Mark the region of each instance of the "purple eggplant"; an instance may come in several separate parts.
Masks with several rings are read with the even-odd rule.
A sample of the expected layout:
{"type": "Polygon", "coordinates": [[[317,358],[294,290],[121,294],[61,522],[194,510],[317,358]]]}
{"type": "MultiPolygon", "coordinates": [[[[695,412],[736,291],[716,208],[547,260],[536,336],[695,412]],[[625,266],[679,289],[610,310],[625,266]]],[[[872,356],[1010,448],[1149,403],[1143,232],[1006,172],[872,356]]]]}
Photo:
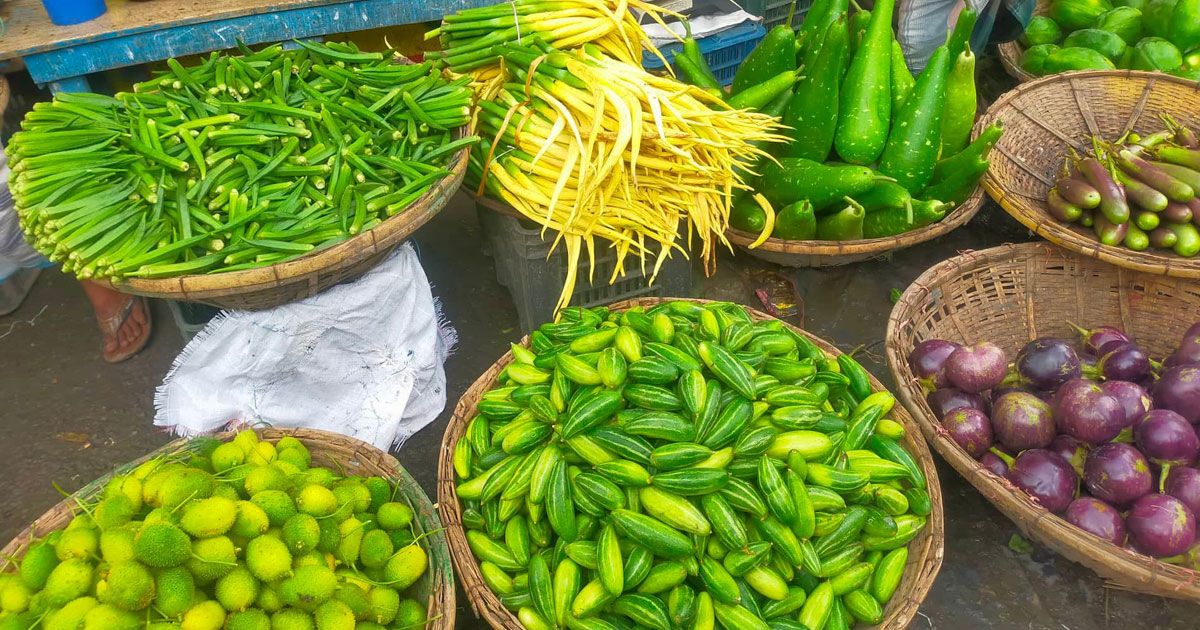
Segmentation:
{"type": "Polygon", "coordinates": [[[1122,443],[1108,443],[1095,448],[1089,453],[1084,468],[1084,481],[1090,493],[1098,498],[1118,506],[1127,505],[1153,490],[1153,477],[1149,463],[1143,455],[1135,447],[1122,443]]]}
{"type": "Polygon", "coordinates": [[[1175,352],[1164,361],[1165,367],[1172,367],[1178,365],[1200,365],[1200,323],[1195,323],[1184,334],[1178,347],[1175,352]]]}
{"type": "Polygon", "coordinates": [[[1163,467],[1165,472],[1172,466],[1192,466],[1200,452],[1200,441],[1194,428],[1179,413],[1166,409],[1156,409],[1146,413],[1134,432],[1134,438],[1137,446],[1147,458],[1163,467]]]}
{"type": "Polygon", "coordinates": [[[1063,458],[1076,472],[1081,478],[1084,473],[1084,467],[1088,453],[1087,445],[1068,435],[1060,434],[1053,439],[1047,449],[1063,458]]]}
{"type": "Polygon", "coordinates": [[[1101,326],[1090,330],[1082,328],[1074,324],[1069,324],[1079,335],[1086,351],[1093,356],[1103,356],[1101,349],[1110,343],[1118,341],[1131,342],[1130,338],[1120,329],[1109,326],[1101,326]]]}
{"type": "Polygon", "coordinates": [[[1184,166],[1165,162],[1150,162],[1156,167],[1189,186],[1194,190],[1200,190],[1200,172],[1184,166]]]}
{"type": "Polygon", "coordinates": [[[949,412],[942,420],[942,425],[947,431],[952,439],[973,458],[977,459],[987,452],[994,440],[992,425],[988,417],[981,411],[969,408],[959,408],[949,412]]]}
{"type": "Polygon", "coordinates": [[[1156,156],[1159,160],[1200,171],[1200,151],[1193,148],[1179,147],[1175,147],[1167,145],[1158,149],[1156,156]]]}
{"type": "Polygon", "coordinates": [[[1194,216],[1190,206],[1184,203],[1170,202],[1161,214],[1164,221],[1173,224],[1185,224],[1191,222],[1194,216]]]}
{"type": "Polygon", "coordinates": [[[1000,384],[1007,374],[1007,359],[1002,349],[990,342],[980,342],[969,346],[961,347],[950,354],[945,363],[946,377],[959,390],[970,393],[979,393],[1000,384]]]}
{"type": "Polygon", "coordinates": [[[982,455],[979,460],[982,466],[990,472],[1002,478],[1006,478],[1009,470],[1009,465],[1005,460],[993,452],[990,451],[982,455]]]}
{"type": "Polygon", "coordinates": [[[909,364],[914,373],[928,391],[947,387],[948,383],[945,374],[945,363],[950,354],[962,346],[958,343],[937,339],[930,339],[918,343],[908,357],[909,364]]]}
{"type": "Polygon", "coordinates": [[[1109,351],[1101,357],[1097,367],[1104,380],[1116,380],[1136,382],[1144,379],[1151,374],[1151,363],[1146,354],[1136,345],[1132,343],[1125,343],[1109,351]]]}
{"type": "Polygon", "coordinates": [[[1060,513],[1074,500],[1078,489],[1078,477],[1073,469],[1059,456],[1044,449],[1029,449],[1017,456],[1009,470],[1007,478],[1017,487],[1035,499],[1048,510],[1054,513],[1060,513]]]}
{"type": "Polygon", "coordinates": [[[1094,497],[1080,497],[1072,502],[1067,508],[1064,514],[1064,519],[1079,528],[1116,545],[1123,545],[1126,538],[1126,529],[1124,520],[1119,511],[1112,506],[1094,497]]]}
{"type": "Polygon", "coordinates": [[[1167,557],[1183,553],[1195,542],[1196,526],[1194,514],[1185,504],[1172,496],[1160,494],[1148,494],[1137,500],[1132,506],[1126,516],[1126,525],[1130,539],[1137,548],[1150,555],[1157,557],[1167,557]]]}
{"type": "MultiPolygon", "coordinates": [[[[1159,191],[1172,201],[1183,202],[1195,197],[1195,191],[1189,186],[1156,167],[1148,161],[1124,149],[1117,154],[1116,161],[1121,170],[1159,191]]],[[[1172,161],[1164,157],[1164,161],[1172,161]]]]}
{"type": "Polygon", "coordinates": [[[1130,210],[1124,189],[1115,180],[1109,169],[1096,158],[1085,158],[1077,161],[1077,167],[1089,183],[1097,190],[1101,197],[1101,202],[1097,209],[1101,212],[1093,218],[1098,219],[1102,216],[1108,219],[1111,224],[1121,224],[1129,220],[1130,210]]]}
{"type": "Polygon", "coordinates": [[[1150,243],[1153,247],[1161,249],[1169,249],[1173,248],[1179,237],[1171,230],[1163,225],[1149,232],[1150,243]]]}
{"type": "Polygon", "coordinates": [[[1115,438],[1129,423],[1125,416],[1125,410],[1115,398],[1105,393],[1097,384],[1081,379],[1075,379],[1066,383],[1056,392],[1052,406],[1054,419],[1059,431],[1092,445],[1101,444],[1115,438]]]}
{"type": "Polygon", "coordinates": [[[1051,189],[1048,194],[1046,206],[1049,214],[1056,220],[1066,223],[1073,223],[1079,220],[1083,215],[1083,209],[1069,202],[1062,197],[1056,189],[1051,189]]]}
{"type": "Polygon", "coordinates": [[[1154,188],[1134,178],[1121,170],[1116,170],[1116,179],[1123,187],[1130,202],[1143,209],[1154,213],[1161,212],[1166,208],[1169,201],[1165,195],[1154,188]]]}
{"type": "Polygon", "coordinates": [[[1060,199],[1072,206],[1083,209],[1095,209],[1102,203],[1100,193],[1090,184],[1077,177],[1064,177],[1057,181],[1055,189],[1060,199]]]}
{"type": "Polygon", "coordinates": [[[998,399],[992,409],[992,423],[996,438],[1003,445],[1015,451],[1048,446],[1055,437],[1056,431],[1052,410],[1049,404],[1032,394],[1024,392],[1011,392],[998,399]]]}
{"type": "Polygon", "coordinates": [[[1168,474],[1163,491],[1181,501],[1192,511],[1194,515],[1200,513],[1200,470],[1189,467],[1173,467],[1168,474]]]}
{"type": "Polygon", "coordinates": [[[1079,357],[1068,342],[1059,338],[1045,337],[1027,343],[1018,353],[1015,363],[1019,375],[1036,390],[1050,390],[1056,388],[1066,381],[1079,377],[1081,373],[1079,357]]]}
{"type": "Polygon", "coordinates": [[[965,407],[975,409],[981,412],[986,412],[987,408],[983,397],[978,394],[966,393],[953,388],[946,388],[937,390],[928,394],[926,399],[935,416],[940,421],[952,410],[965,407]]]}
{"type": "Polygon", "coordinates": [[[1174,411],[1184,417],[1191,425],[1200,424],[1200,365],[1177,365],[1164,371],[1155,385],[1153,395],[1156,408],[1168,409],[1174,411]]]}
{"type": "Polygon", "coordinates": [[[1105,245],[1112,246],[1116,246],[1122,243],[1128,233],[1129,224],[1128,221],[1117,223],[1110,221],[1105,215],[1099,215],[1095,217],[1093,229],[1099,242],[1105,245]]]}
{"type": "Polygon", "coordinates": [[[1193,149],[1200,148],[1200,138],[1191,128],[1180,125],[1174,128],[1174,142],[1181,147],[1193,149]]]}
{"type": "Polygon", "coordinates": [[[1135,383],[1118,380],[1109,380],[1100,385],[1101,389],[1120,403],[1125,412],[1127,422],[1131,425],[1143,416],[1152,406],[1152,400],[1144,387],[1135,383]]]}
{"type": "Polygon", "coordinates": [[[1144,231],[1151,231],[1158,228],[1161,223],[1160,215],[1152,211],[1141,210],[1134,212],[1133,219],[1134,225],[1138,228],[1144,231]]]}

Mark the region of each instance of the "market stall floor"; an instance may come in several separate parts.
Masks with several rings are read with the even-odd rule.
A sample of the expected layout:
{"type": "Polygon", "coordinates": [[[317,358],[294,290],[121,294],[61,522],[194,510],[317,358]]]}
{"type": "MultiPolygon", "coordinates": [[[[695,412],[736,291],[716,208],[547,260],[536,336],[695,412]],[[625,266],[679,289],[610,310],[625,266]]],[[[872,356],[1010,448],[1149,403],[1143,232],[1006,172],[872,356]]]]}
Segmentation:
{"type": "MultiPolygon", "coordinates": [[[[53,484],[71,492],[120,463],[131,460],[170,439],[152,425],[154,391],[183,343],[163,304],[154,305],[156,334],[147,350],[127,363],[111,366],[101,361],[99,337],[88,305],[73,279],[49,270],[18,311],[0,320],[0,477],[6,485],[0,493],[0,537],[9,538],[61,498],[53,484]]],[[[1196,610],[1192,605],[1108,589],[1092,574],[1042,548],[1011,540],[1017,529],[947,466],[940,466],[946,516],[946,552],[942,571],[912,627],[947,628],[1079,629],[1136,627],[1193,628],[1196,610]]],[[[792,282],[804,308],[790,319],[847,350],[863,345],[859,355],[876,375],[890,382],[883,360],[883,341],[892,288],[902,290],[925,268],[964,249],[978,249],[1027,236],[991,205],[970,225],[940,240],[900,252],[889,259],[824,270],[783,270],[744,256],[722,258],[716,276],[706,279],[698,273],[693,295],[737,301],[763,309],[754,289],[763,289],[778,302],[788,302],[789,283],[764,272],[773,270],[792,282]]],[[[461,340],[447,366],[450,403],[521,334],[509,293],[497,283],[491,260],[482,253],[480,231],[472,204],[461,194],[448,209],[415,235],[428,276],[461,340]]],[[[407,442],[397,455],[431,496],[435,496],[436,457],[449,412],[407,442]]],[[[481,627],[460,591],[459,628],[481,627]]]]}

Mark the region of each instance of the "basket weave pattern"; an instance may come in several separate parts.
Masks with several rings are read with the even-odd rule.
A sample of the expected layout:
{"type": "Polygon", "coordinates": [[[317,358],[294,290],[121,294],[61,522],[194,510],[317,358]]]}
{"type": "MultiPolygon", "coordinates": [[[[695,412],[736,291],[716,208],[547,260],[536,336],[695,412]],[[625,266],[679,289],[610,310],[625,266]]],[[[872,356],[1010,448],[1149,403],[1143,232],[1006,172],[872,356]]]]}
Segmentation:
{"type": "MultiPolygon", "coordinates": [[[[417,597],[427,602],[427,630],[452,630],[455,624],[455,599],[454,576],[450,563],[450,552],[434,507],[418,484],[394,457],[362,441],[338,434],[312,429],[283,429],[266,428],[255,430],[261,439],[275,441],[284,436],[294,437],[304,444],[310,452],[313,464],[327,467],[344,475],[381,476],[397,486],[396,500],[403,500],[413,511],[412,525],[416,536],[425,535],[421,543],[428,555],[428,569],[412,588],[417,597]]],[[[5,546],[1,554],[10,561],[0,567],[0,571],[11,570],[13,562],[21,557],[34,539],[66,526],[75,514],[76,501],[87,501],[100,495],[108,481],[115,476],[125,474],[152,458],[187,451],[190,447],[190,440],[180,438],[135,461],[119,467],[108,474],[88,484],[41,516],[5,546]]],[[[231,440],[235,434],[228,432],[213,436],[222,441],[231,440]]]]}
{"type": "MultiPolygon", "coordinates": [[[[143,296],[204,303],[224,309],[258,310],[274,307],[311,296],[339,283],[358,277],[377,265],[385,256],[444,208],[461,184],[468,164],[468,148],[456,152],[449,174],[432,185],[428,191],[400,213],[385,220],[377,226],[330,247],[287,261],[255,269],[222,273],[187,275],[172,278],[154,279],[130,278],[108,284],[118,291],[143,296]]],[[[466,136],[465,127],[453,134],[456,139],[466,136]]]]}
{"type": "Polygon", "coordinates": [[[1163,563],[1104,541],[1056,517],[1010,483],[986,471],[950,438],[936,419],[906,358],[919,341],[936,338],[965,343],[987,340],[1000,345],[1012,358],[1027,341],[1044,336],[1073,337],[1068,321],[1087,327],[1115,324],[1131,335],[1151,356],[1160,358],[1175,349],[1186,327],[1200,315],[1200,285],[1182,280],[1133,272],[1065,252],[1046,243],[1027,243],[965,253],[931,267],[909,287],[891,313],[887,333],[887,359],[898,386],[898,394],[934,449],[1026,535],[1071,560],[1086,566],[1117,587],[1156,595],[1200,601],[1200,575],[1188,569],[1163,563]]]}
{"type": "Polygon", "coordinates": [[[1090,229],[1062,223],[1050,216],[1045,209],[1045,199],[1069,153],[1090,151],[1093,134],[1112,141],[1131,131],[1146,134],[1163,130],[1161,115],[1170,115],[1176,122],[1195,128],[1200,127],[1200,84],[1162,74],[1130,71],[1093,71],[1055,75],[1022,85],[1002,96],[984,115],[978,126],[1002,120],[1006,130],[990,157],[991,165],[982,182],[985,189],[1006,211],[1032,231],[1067,249],[1136,271],[1200,279],[1200,257],[1187,259],[1166,250],[1134,251],[1100,244],[1090,229]]]}
{"type": "MultiPolygon", "coordinates": [[[[901,234],[883,238],[842,241],[809,240],[803,241],[769,238],[756,249],[747,249],[757,236],[731,228],[727,232],[728,240],[750,255],[780,265],[792,267],[827,267],[844,265],[866,260],[935,239],[969,222],[981,208],[984,197],[982,189],[977,188],[972,195],[938,222],[901,234]]],[[[977,125],[973,133],[977,135],[981,128],[977,125]]]]}
{"type": "MultiPolygon", "coordinates": [[[[453,466],[453,453],[458,440],[462,438],[469,423],[476,415],[475,409],[483,394],[495,386],[500,372],[512,359],[511,352],[504,355],[475,381],[458,402],[443,438],[438,468],[438,507],[443,523],[447,529],[450,548],[463,588],[474,611],[494,628],[519,630],[523,628],[516,616],[505,607],[483,581],[478,564],[466,540],[461,518],[462,508],[456,493],[456,476],[453,466]]],[[[909,545],[909,556],[902,582],[885,609],[882,623],[870,628],[893,630],[907,628],[928,592],[941,566],[944,553],[944,528],[941,490],[931,454],[919,432],[913,430],[913,421],[898,404],[890,416],[908,429],[902,443],[917,460],[928,480],[928,490],[933,506],[926,527],[909,545]]],[[[628,300],[609,305],[615,312],[638,306],[651,307],[663,301],[673,301],[681,298],[646,298],[628,300]]],[[[835,355],[839,352],[827,342],[789,325],[793,329],[809,338],[824,351],[835,355]]],[[[751,309],[746,309],[754,320],[770,319],[770,315],[751,309]]],[[[883,390],[883,385],[871,376],[872,390],[883,390]]],[[[708,300],[688,300],[704,304],[708,300]]],[[[528,346],[527,336],[521,343],[528,346]]]]}

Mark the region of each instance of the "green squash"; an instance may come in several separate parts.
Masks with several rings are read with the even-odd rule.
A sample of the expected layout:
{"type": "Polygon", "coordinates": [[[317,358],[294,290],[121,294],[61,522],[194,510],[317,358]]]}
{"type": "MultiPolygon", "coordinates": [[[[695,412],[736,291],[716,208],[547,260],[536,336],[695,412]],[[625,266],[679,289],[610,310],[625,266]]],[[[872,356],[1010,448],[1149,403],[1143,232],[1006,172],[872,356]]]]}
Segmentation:
{"type": "Polygon", "coordinates": [[[1116,34],[1129,46],[1135,45],[1143,36],[1143,17],[1140,10],[1129,7],[1116,7],[1100,16],[1095,28],[1116,34]]]}
{"type": "Polygon", "coordinates": [[[1102,54],[1115,64],[1125,53],[1127,46],[1125,42],[1120,36],[1108,31],[1093,28],[1076,31],[1067,36],[1063,43],[1063,48],[1076,47],[1089,48],[1102,54]]]}
{"type": "Polygon", "coordinates": [[[1067,31],[1072,31],[1092,27],[1103,13],[1112,8],[1107,0],[1054,0],[1050,8],[1049,14],[1060,27],[1067,31]]]}
{"type": "Polygon", "coordinates": [[[1020,41],[1027,47],[1049,44],[1056,44],[1060,42],[1063,36],[1062,30],[1054,20],[1047,16],[1034,16],[1025,30],[1020,41]]]}
{"type": "Polygon", "coordinates": [[[1180,69],[1183,65],[1183,58],[1178,48],[1166,39],[1155,37],[1142,38],[1135,46],[1130,65],[1133,70],[1172,72],[1180,69]]]}
{"type": "Polygon", "coordinates": [[[1048,55],[1043,66],[1044,74],[1053,74],[1074,71],[1115,69],[1114,63],[1102,54],[1092,49],[1080,47],[1062,48],[1048,55]]]}
{"type": "Polygon", "coordinates": [[[1027,72],[1036,76],[1041,76],[1045,71],[1045,64],[1046,60],[1051,54],[1060,49],[1059,45],[1053,44],[1043,44],[1030,47],[1026,50],[1022,59],[1021,67],[1027,72]]]}

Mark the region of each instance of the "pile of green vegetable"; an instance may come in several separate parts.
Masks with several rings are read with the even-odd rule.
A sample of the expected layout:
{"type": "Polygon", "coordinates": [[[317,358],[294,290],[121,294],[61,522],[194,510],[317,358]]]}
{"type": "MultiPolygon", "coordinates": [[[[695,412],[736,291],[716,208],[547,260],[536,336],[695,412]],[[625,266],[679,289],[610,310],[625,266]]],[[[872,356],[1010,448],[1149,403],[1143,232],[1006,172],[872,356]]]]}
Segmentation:
{"type": "Polygon", "coordinates": [[[499,373],[497,386],[483,394],[453,454],[467,540],[486,583],[527,629],[644,627],[659,630],[724,627],[742,630],[847,628],[858,622],[875,624],[901,581],[908,554],[907,546],[921,531],[932,508],[922,468],[899,443],[905,428],[886,417],[896,401],[887,391],[871,392],[867,372],[847,354],[832,357],[778,320],[753,321],[744,308],[733,304],[678,301],[620,311],[571,307],[530,335],[530,347],[512,345],[512,361],[499,373]]]}
{"type": "Polygon", "coordinates": [[[7,146],[12,172],[9,185],[28,241],[51,259],[82,278],[153,278],[246,269],[284,261],[347,239],[401,212],[447,173],[450,158],[475,138],[452,139],[453,130],[468,122],[471,94],[467,78],[451,81],[433,64],[402,65],[386,54],[360,51],[350,44],[300,42],[294,51],[275,46],[237,56],[215,53],[191,69],[169,59],[169,69],[115,98],[94,94],[58,94],[53,101],[35,105],[7,146]]]}
{"type": "MultiPolygon", "coordinates": [[[[737,70],[727,102],[736,107],[750,107],[781,118],[790,141],[764,146],[774,159],[761,159],[751,180],[756,194],[744,194],[733,208],[730,225],[742,231],[789,240],[852,240],[893,236],[940,221],[951,207],[967,199],[988,167],[987,154],[1001,134],[999,126],[987,130],[974,142],[969,141],[976,113],[975,58],[967,43],[976,15],[965,10],[945,46],[938,48],[919,77],[912,78],[891,28],[895,0],[877,1],[872,10],[850,10],[848,0],[816,0],[796,32],[788,23],[774,27],[737,70]]],[[[676,64],[683,80],[703,82],[702,57],[687,54],[687,43],[676,64]]]]}
{"type": "Polygon", "coordinates": [[[1114,142],[1093,138],[1094,150],[1090,155],[1068,157],[1056,183],[1048,192],[1047,207],[1050,214],[1059,221],[1078,224],[1093,231],[1103,245],[1126,247],[1136,252],[1153,248],[1168,250],[1187,258],[1200,255],[1200,141],[1195,130],[1166,119],[1167,129],[1144,137],[1133,134],[1114,142]]]}
{"type": "Polygon", "coordinates": [[[309,451],[299,440],[285,436],[276,442],[260,441],[254,431],[242,431],[229,443],[201,437],[184,453],[157,457],[109,481],[96,503],[79,502],[77,516],[62,530],[45,533],[0,574],[0,629],[123,630],[141,628],[197,630],[280,630],[421,627],[426,623],[426,605],[401,595],[427,571],[427,556],[412,528],[413,511],[382,477],[347,477],[311,463],[309,451]]]}
{"type": "Polygon", "coordinates": [[[1046,75],[1069,71],[1108,69],[1116,68],[1164,72],[1200,81],[1200,0],[1115,0],[1053,0],[1046,15],[1034,16],[1021,39],[1026,48],[1022,60],[1022,68],[1033,75],[1046,75]]]}

